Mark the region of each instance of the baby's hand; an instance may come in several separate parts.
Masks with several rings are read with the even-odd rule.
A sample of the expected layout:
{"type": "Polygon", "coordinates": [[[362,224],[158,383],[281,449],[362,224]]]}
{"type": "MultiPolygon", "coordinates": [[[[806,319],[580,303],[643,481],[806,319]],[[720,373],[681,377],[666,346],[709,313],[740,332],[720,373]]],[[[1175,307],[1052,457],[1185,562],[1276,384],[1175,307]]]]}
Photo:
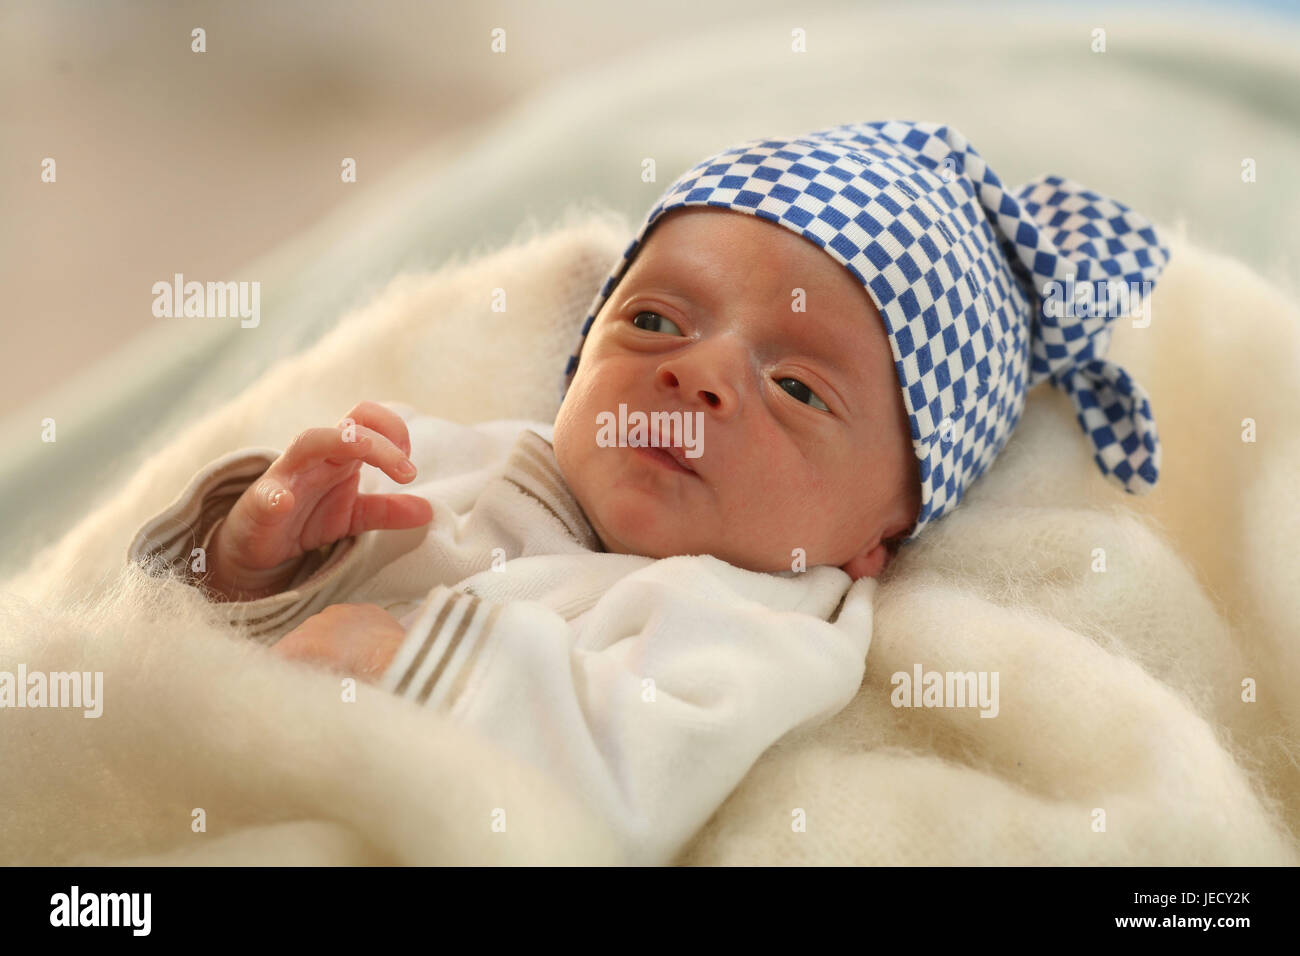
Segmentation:
{"type": "Polygon", "coordinates": [[[391,614],[374,604],[345,604],[332,605],[310,617],[278,641],[272,648],[273,652],[287,659],[322,665],[345,675],[372,682],[382,675],[394,657],[405,635],[402,625],[391,614]]]}
{"type": "Polygon", "coordinates": [[[341,428],[313,428],[302,432],[256,482],[247,488],[220,524],[209,545],[207,586],[231,600],[254,600],[283,590],[292,578],[299,558],[306,552],[346,537],[374,529],[404,529],[424,525],[433,518],[430,502],[415,495],[382,494],[357,495],[362,462],[377,466],[397,482],[406,483],[415,478],[415,467],[409,462],[410,444],[406,424],[395,412],[368,400],[357,405],[348,416],[355,422],[355,436],[341,428]]]}

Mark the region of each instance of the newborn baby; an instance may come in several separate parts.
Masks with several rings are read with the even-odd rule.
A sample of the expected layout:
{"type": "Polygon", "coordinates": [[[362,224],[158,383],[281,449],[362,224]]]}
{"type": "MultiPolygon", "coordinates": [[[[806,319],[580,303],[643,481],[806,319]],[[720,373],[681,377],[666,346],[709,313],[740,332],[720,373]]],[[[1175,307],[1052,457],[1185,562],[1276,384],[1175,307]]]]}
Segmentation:
{"type": "MultiPolygon", "coordinates": [[[[553,443],[557,467],[606,552],[662,557],[707,553],[751,571],[787,571],[798,565],[838,565],[853,579],[877,576],[919,512],[921,491],[904,408],[883,323],[864,288],[807,240],[754,217],[708,207],[678,209],[666,215],[595,322],[583,361],[556,418],[553,443]],[[626,447],[597,446],[598,415],[623,403],[637,409],[703,413],[702,454],[678,464],[626,447]],[[790,302],[797,290],[807,311],[792,314],[790,302]]],[[[208,585],[222,597],[256,598],[284,589],[304,552],[364,530],[412,528],[432,519],[426,499],[397,494],[358,500],[354,486],[361,460],[380,467],[400,483],[415,479],[405,425],[397,415],[371,406],[375,428],[362,427],[362,448],[316,430],[307,432],[239,500],[210,543],[208,585]]],[[[326,615],[307,621],[275,646],[285,656],[331,663],[371,679],[385,670],[405,634],[394,618],[376,607],[338,605],[326,615]]]]}
{"type": "Polygon", "coordinates": [[[668,187],[594,300],[554,424],[515,420],[458,426],[398,403],[361,402],[336,428],[308,428],[285,449],[240,449],[207,465],[172,506],[139,529],[130,558],[176,571],[230,608],[230,620],[281,655],[361,678],[472,727],[561,782],[614,830],[632,863],[668,863],[776,739],[837,713],[856,693],[864,672],[875,583],[899,545],[953,508],[1001,450],[1020,416],[1027,388],[1048,379],[1070,395],[1102,472],[1133,493],[1153,486],[1160,454],[1146,393],[1104,355],[1113,317],[1057,306],[1060,282],[1153,282],[1168,256],[1146,219],[1057,176],[1009,192],[958,132],[936,124],[891,122],[842,125],[792,140],[752,140],[699,163],[668,187]],[[699,422],[697,458],[676,435],[652,434],[649,447],[601,441],[601,422],[620,410],[681,414],[699,422]]]}

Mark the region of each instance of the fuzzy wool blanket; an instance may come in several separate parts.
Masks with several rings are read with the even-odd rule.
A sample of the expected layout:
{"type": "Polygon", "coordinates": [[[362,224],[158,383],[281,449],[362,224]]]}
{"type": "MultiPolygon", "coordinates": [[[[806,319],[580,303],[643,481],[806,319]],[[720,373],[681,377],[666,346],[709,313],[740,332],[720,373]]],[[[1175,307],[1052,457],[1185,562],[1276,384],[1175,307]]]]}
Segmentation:
{"type": "MultiPolygon", "coordinates": [[[[683,864],[1285,864],[1300,862],[1300,646],[1299,473],[1300,316],[1292,303],[1237,262],[1208,255],[1166,227],[1173,258],[1152,299],[1149,328],[1121,319],[1110,352],[1150,393],[1164,452],[1158,488],[1146,498],[1129,497],[1100,478],[1066,398],[1046,384],[1034,390],[1008,447],[959,507],[901,552],[880,583],[864,683],[854,701],[828,722],[786,736],[767,752],[677,860],[683,864]],[[995,718],[970,707],[895,707],[895,674],[996,671],[1000,698],[995,718]]],[[[498,252],[427,275],[402,276],[308,351],[272,366],[255,385],[153,451],[126,486],[0,588],[0,672],[100,672],[99,717],[74,708],[0,708],[0,863],[375,864],[618,863],[611,836],[566,794],[486,741],[432,713],[363,684],[351,698],[338,676],[282,660],[221,624],[195,590],[125,564],[135,528],[174,499],[200,465],[244,445],[284,446],[301,429],[335,422],[360,399],[399,400],[454,421],[554,417],[563,367],[594,291],[632,232],[619,217],[583,214],[498,252]],[[495,289],[506,290],[506,311],[492,311],[495,289]]]]}

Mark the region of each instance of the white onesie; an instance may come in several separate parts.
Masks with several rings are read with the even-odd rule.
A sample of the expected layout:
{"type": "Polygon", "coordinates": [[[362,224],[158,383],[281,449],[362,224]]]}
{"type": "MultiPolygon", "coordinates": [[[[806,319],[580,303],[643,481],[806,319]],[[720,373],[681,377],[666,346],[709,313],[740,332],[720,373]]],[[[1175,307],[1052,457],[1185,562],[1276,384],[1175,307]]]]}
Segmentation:
{"type": "MultiPolygon", "coordinates": [[[[839,567],[817,566],[802,572],[761,573],[743,570],[708,554],[654,559],[606,552],[556,467],[549,424],[517,420],[462,425],[422,414],[401,403],[384,403],[406,421],[418,478],[403,486],[376,468],[362,468],[358,493],[408,493],[431,501],[434,519],[421,529],[365,532],[308,554],[287,590],[259,600],[226,604],[233,625],[270,644],[331,603],[378,603],[399,618],[407,634],[379,686],[477,730],[550,776],[607,821],[633,864],[669,864],[772,744],[792,730],[827,719],[845,706],[860,688],[872,631],[873,578],[852,581],[839,567]]],[[[189,558],[243,491],[281,454],[273,448],[248,448],[220,457],[199,471],[175,502],[140,528],[128,551],[130,560],[163,563],[197,583],[189,558]]]]}

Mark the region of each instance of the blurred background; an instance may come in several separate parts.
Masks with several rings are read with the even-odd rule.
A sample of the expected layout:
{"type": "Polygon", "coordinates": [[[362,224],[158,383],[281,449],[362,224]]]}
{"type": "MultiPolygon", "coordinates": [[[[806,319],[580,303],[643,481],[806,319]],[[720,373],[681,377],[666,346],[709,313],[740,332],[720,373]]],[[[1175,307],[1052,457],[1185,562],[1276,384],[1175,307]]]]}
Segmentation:
{"type": "Polygon", "coordinates": [[[700,158],[741,139],[885,118],[937,120],[961,129],[1009,185],[1046,171],[1078,179],[1295,291],[1300,249],[1300,10],[1290,2],[1174,4],[812,2],[793,8],[777,0],[662,0],[642,5],[546,0],[510,2],[73,2],[0,4],[0,282],[6,294],[0,403],[1,574],[14,571],[116,489],[152,449],[247,385],[278,359],[299,351],[402,271],[435,269],[554,225],[570,207],[612,207],[635,225],[665,185],[700,158]],[[177,273],[195,281],[260,281],[262,322],[256,331],[225,321],[155,318],[152,285],[177,273]],[[641,182],[641,160],[658,161],[658,184],[641,182]],[[355,158],[356,183],[341,182],[340,163],[355,158]],[[57,443],[39,440],[46,418],[57,421],[57,443]],[[56,160],[57,181],[41,181],[46,157],[56,160]],[[1241,181],[1246,158],[1256,161],[1256,183],[1241,181]],[[192,51],[194,28],[205,30],[205,52],[192,51]],[[496,28],[505,30],[505,51],[491,49],[496,28]]]}

